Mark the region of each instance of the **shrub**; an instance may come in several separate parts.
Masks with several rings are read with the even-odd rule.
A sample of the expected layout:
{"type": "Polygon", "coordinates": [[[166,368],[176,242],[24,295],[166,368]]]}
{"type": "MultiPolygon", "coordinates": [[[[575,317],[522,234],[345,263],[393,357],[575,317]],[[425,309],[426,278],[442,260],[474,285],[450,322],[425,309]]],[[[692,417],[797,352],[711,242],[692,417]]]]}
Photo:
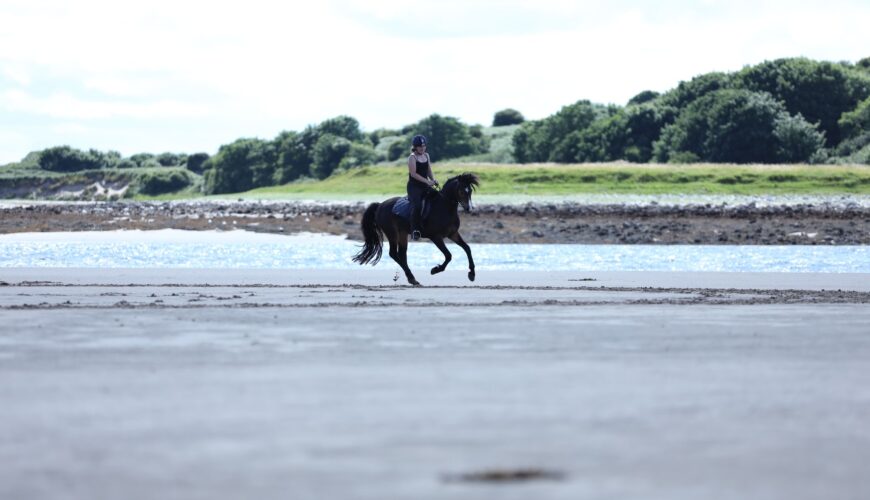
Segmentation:
{"type": "Polygon", "coordinates": [[[837,123],[840,128],[844,139],[852,138],[870,130],[870,98],[867,98],[858,105],[854,110],[843,113],[837,123]]]}
{"type": "Polygon", "coordinates": [[[494,127],[520,124],[524,122],[525,120],[524,116],[517,110],[511,108],[507,108],[495,113],[492,124],[494,127]]]}
{"type": "Polygon", "coordinates": [[[696,100],[682,111],[675,122],[665,127],[660,138],[654,145],[654,155],[659,162],[671,162],[684,161],[688,158],[711,162],[734,163],[774,163],[782,161],[808,161],[815,152],[812,147],[818,145],[822,135],[799,115],[790,117],[782,104],[774,100],[769,94],[731,89],[713,91],[696,100]]]}
{"type": "Polygon", "coordinates": [[[350,152],[352,143],[346,138],[327,133],[320,137],[314,147],[313,155],[314,157],[310,172],[312,176],[318,179],[323,179],[330,176],[345,156],[350,152]]]}
{"type": "Polygon", "coordinates": [[[98,169],[105,166],[105,160],[98,156],[64,145],[43,150],[40,155],[38,164],[41,169],[56,172],[73,172],[91,169],[98,169]]]}
{"type": "Polygon", "coordinates": [[[204,163],[211,157],[206,153],[196,153],[189,155],[186,159],[185,167],[189,170],[196,173],[201,174],[204,170],[204,163]]]}
{"type": "Polygon", "coordinates": [[[191,175],[187,170],[177,169],[162,169],[150,171],[140,174],[137,180],[137,189],[139,193],[152,196],[174,192],[181,190],[191,185],[192,181],[191,175]]]}
{"type": "Polygon", "coordinates": [[[273,143],[257,139],[239,139],[230,144],[221,146],[217,154],[206,161],[203,166],[207,169],[205,176],[205,192],[212,194],[246,191],[255,187],[271,185],[274,181],[275,161],[275,151],[273,143]]]}
{"type": "Polygon", "coordinates": [[[838,122],[842,114],[855,109],[858,103],[870,97],[870,78],[858,71],[836,63],[815,61],[804,58],[792,58],[767,61],[758,65],[746,68],[737,74],[736,79],[738,86],[749,90],[768,92],[776,99],[784,103],[786,110],[791,114],[801,114],[809,123],[818,123],[820,131],[825,133],[827,144],[831,146],[838,144],[844,137],[838,122]]]}

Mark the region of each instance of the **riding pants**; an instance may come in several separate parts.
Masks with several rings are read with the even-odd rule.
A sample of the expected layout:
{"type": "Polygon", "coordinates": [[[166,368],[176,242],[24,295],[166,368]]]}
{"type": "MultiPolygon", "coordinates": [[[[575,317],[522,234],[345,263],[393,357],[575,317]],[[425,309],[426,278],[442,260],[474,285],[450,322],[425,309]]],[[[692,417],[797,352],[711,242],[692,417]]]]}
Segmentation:
{"type": "Polygon", "coordinates": [[[421,214],[423,198],[429,188],[426,186],[414,181],[409,180],[407,184],[407,190],[408,198],[411,208],[410,226],[412,231],[422,231],[422,225],[421,214]]]}

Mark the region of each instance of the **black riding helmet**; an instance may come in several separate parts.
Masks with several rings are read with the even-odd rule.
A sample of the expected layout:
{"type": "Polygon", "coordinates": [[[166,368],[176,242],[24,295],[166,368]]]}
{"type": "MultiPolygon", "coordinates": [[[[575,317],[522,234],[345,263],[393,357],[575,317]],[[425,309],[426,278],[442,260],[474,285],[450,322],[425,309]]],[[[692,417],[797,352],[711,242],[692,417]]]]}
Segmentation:
{"type": "Polygon", "coordinates": [[[427,140],[425,136],[421,135],[417,135],[413,137],[412,141],[412,145],[415,147],[422,146],[426,146],[427,144],[427,140]]]}

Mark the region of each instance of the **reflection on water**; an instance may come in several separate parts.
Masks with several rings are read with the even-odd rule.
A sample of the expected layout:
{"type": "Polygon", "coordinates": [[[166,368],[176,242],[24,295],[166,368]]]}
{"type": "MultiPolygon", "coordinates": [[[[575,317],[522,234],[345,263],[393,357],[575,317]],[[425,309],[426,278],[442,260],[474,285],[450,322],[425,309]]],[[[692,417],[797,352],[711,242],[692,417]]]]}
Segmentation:
{"type": "MultiPolygon", "coordinates": [[[[202,232],[161,230],[157,231],[125,231],[90,233],[39,233],[0,235],[0,267],[187,268],[360,268],[350,260],[360,244],[337,236],[309,235],[274,235],[243,232],[202,232]]],[[[870,246],[808,246],[602,245],[512,244],[472,244],[477,269],[487,270],[682,271],[870,272],[870,246]]],[[[428,268],[444,259],[431,243],[410,244],[409,259],[412,268],[428,268]]],[[[467,264],[465,254],[458,246],[447,244],[454,257],[451,267],[463,269],[467,264]]],[[[385,250],[382,265],[394,265],[385,250]]]]}

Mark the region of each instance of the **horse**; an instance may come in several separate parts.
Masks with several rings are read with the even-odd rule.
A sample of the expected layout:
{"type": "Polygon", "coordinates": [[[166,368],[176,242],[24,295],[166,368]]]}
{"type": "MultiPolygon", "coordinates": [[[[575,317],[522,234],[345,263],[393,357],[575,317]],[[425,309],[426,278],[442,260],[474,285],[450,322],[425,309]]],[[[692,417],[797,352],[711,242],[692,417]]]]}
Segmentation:
{"type": "MultiPolygon", "coordinates": [[[[469,265],[468,280],[475,281],[475,267],[470,248],[459,233],[460,221],[458,213],[459,204],[467,212],[472,210],[471,196],[473,191],[480,185],[478,175],[471,173],[464,173],[447,180],[440,191],[432,189],[426,197],[428,216],[422,222],[421,236],[430,239],[443,254],[445,258],[443,263],[432,268],[430,273],[434,275],[444,271],[452,257],[444,242],[445,237],[453,241],[465,251],[469,265]]],[[[361,265],[369,264],[376,265],[382,255],[383,235],[389,240],[389,256],[400,265],[410,285],[421,286],[409,268],[407,261],[408,236],[411,230],[408,220],[393,213],[394,204],[401,198],[395,197],[379,203],[371,203],[365,211],[361,222],[364,244],[361,250],[352,259],[361,265]]]]}

